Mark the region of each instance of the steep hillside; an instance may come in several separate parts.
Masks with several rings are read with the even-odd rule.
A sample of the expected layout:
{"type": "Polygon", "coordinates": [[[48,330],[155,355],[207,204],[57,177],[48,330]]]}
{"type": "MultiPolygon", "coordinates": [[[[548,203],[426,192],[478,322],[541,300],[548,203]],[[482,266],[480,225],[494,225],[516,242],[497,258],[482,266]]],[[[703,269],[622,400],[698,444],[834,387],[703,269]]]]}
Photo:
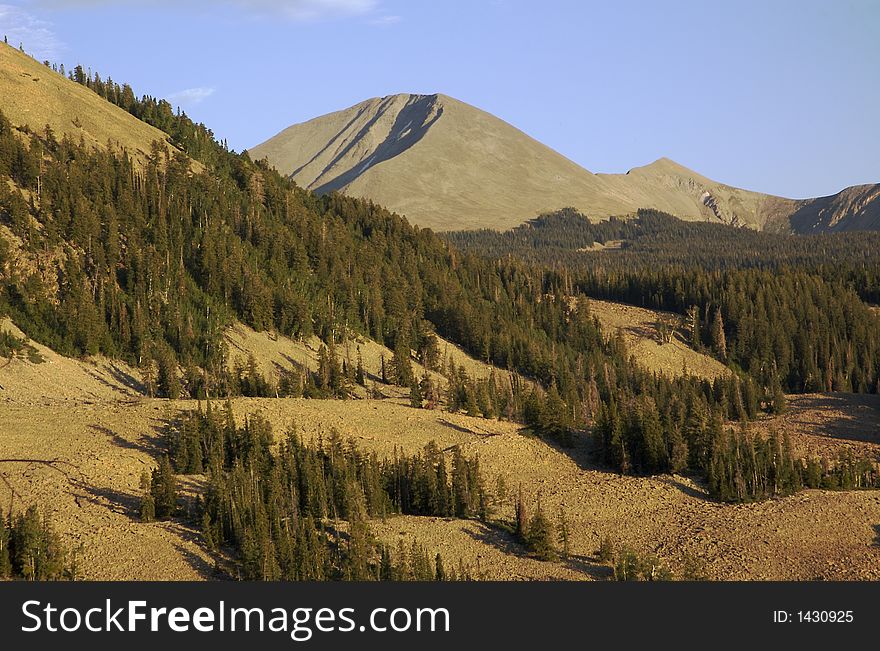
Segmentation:
{"type": "Polygon", "coordinates": [[[0,42],[0,109],[15,127],[26,127],[41,134],[48,125],[59,139],[65,134],[78,143],[81,137],[88,146],[105,147],[110,143],[113,147],[125,149],[135,158],[147,155],[154,141],[165,142],[169,139],[165,133],[139,120],[122,109],[106,101],[89,89],[66,78],[21,52],[0,42]]]}
{"type": "Polygon", "coordinates": [[[320,193],[337,190],[356,197],[368,198],[408,217],[415,224],[441,231],[487,228],[505,230],[543,213],[566,207],[575,207],[592,218],[628,215],[640,208],[655,208],[685,219],[786,231],[866,229],[877,227],[877,187],[851,188],[832,198],[799,201],[743,190],[714,181],[665,158],[623,174],[593,174],[498,118],[448,96],[403,94],[367,100],[350,108],[292,126],[250,150],[255,159],[266,157],[273,166],[303,186],[320,193]]]}
{"type": "MultiPolygon", "coordinates": [[[[708,500],[701,484],[680,476],[622,477],[593,466],[581,448],[565,452],[517,431],[513,424],[402,406],[385,401],[235,399],[236,417],[259,412],[266,414],[281,433],[289,426],[318,435],[334,427],[363,449],[390,456],[396,448],[413,453],[433,439],[443,448],[459,445],[469,455],[479,453],[490,490],[496,495],[499,476],[505,480],[508,495],[498,506],[498,515],[512,519],[514,494],[520,484],[531,504],[539,493],[546,511],[554,516],[563,508],[571,528],[571,558],[552,563],[528,558],[524,549],[500,529],[474,521],[406,516],[371,523],[378,537],[393,544],[415,540],[454,563],[460,559],[489,579],[603,578],[607,574],[594,555],[605,535],[619,545],[629,545],[643,553],[654,552],[679,575],[690,560],[696,559],[712,579],[878,579],[878,548],[874,542],[878,497],[873,491],[808,491],[781,499],[746,505],[727,505],[708,500]]],[[[213,555],[206,550],[196,526],[182,517],[154,524],[137,521],[139,475],[156,464],[163,426],[183,410],[195,407],[194,401],[143,400],[112,405],[81,405],[74,409],[63,403],[29,406],[0,404],[1,429],[0,502],[7,508],[36,502],[45,505],[55,527],[69,546],[83,545],[79,557],[85,578],[99,580],[188,580],[217,578],[213,555]]],[[[793,402],[790,417],[796,442],[800,435],[824,440],[823,427],[834,425],[835,417],[813,424],[798,402],[793,402]]],[[[179,477],[185,494],[190,497],[204,484],[200,476],[179,477]]],[[[845,407],[848,397],[832,396],[845,407]]],[[[879,449],[876,441],[864,445],[879,449]]]]}
{"type": "Polygon", "coordinates": [[[880,230],[880,183],[849,187],[834,195],[802,201],[789,220],[791,231],[802,234],[825,232],[880,230]]]}
{"type": "Polygon", "coordinates": [[[621,206],[617,213],[632,212],[642,207],[655,208],[684,219],[704,221],[763,229],[781,222],[797,207],[797,201],[736,188],[711,180],[667,158],[662,158],[650,164],[632,169],[624,175],[617,174],[599,175],[610,183],[614,189],[615,195],[621,197],[621,206]]]}
{"type": "Polygon", "coordinates": [[[7,318],[0,318],[0,336],[7,334],[25,341],[28,353],[6,357],[0,356],[0,404],[14,404],[20,406],[54,403],[76,404],[110,402],[135,399],[143,395],[140,373],[123,362],[102,357],[79,360],[68,358],[30,339],[7,318]]]}
{"type": "Polygon", "coordinates": [[[590,310],[599,320],[604,330],[609,336],[621,331],[630,353],[641,366],[655,372],[671,376],[691,375],[712,380],[720,376],[729,376],[730,370],[720,362],[709,355],[697,352],[685,343],[681,316],[608,301],[590,300],[590,310]],[[658,328],[662,321],[669,324],[672,332],[671,339],[666,342],[661,341],[658,328]]]}
{"type": "MultiPolygon", "coordinates": [[[[252,358],[259,372],[274,386],[278,382],[283,371],[308,370],[315,373],[319,368],[319,351],[324,344],[316,335],[302,340],[296,340],[274,332],[258,332],[244,324],[237,322],[226,329],[224,336],[228,349],[227,364],[230,371],[246,366],[252,358]]],[[[336,348],[339,363],[355,369],[359,357],[363,364],[368,387],[375,382],[380,382],[382,360],[389,364],[394,354],[392,350],[370,338],[353,334],[336,348]]],[[[509,373],[473,358],[455,344],[437,336],[440,364],[445,368],[450,361],[458,368],[463,368],[471,379],[487,379],[494,372],[499,380],[508,378],[509,373]]],[[[409,400],[409,388],[383,384],[381,391],[386,397],[409,400]]],[[[437,386],[446,389],[448,382],[444,375],[436,371],[430,371],[430,376],[437,386]]],[[[366,388],[353,386],[351,390],[353,397],[364,398],[369,394],[366,388]]],[[[420,378],[425,372],[424,366],[412,359],[413,372],[420,378]]],[[[528,380],[519,376],[519,382],[527,387],[533,384],[528,380]]]]}

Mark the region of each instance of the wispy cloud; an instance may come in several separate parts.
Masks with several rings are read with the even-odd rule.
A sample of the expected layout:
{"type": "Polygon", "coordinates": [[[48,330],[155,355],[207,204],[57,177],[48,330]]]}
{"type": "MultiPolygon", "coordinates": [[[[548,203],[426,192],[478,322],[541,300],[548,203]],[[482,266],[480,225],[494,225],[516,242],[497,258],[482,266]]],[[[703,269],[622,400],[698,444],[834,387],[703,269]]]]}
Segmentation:
{"type": "Polygon", "coordinates": [[[386,27],[394,25],[402,21],[402,17],[398,15],[384,15],[374,18],[367,21],[370,25],[381,27],[386,27]]]}
{"type": "Polygon", "coordinates": [[[57,59],[65,49],[64,45],[54,32],[50,23],[37,17],[19,6],[4,4],[0,4],[0,34],[6,37],[10,45],[17,47],[21,44],[27,52],[39,59],[57,59]]]}
{"type": "MultiPolygon", "coordinates": [[[[366,15],[376,11],[379,5],[379,0],[190,0],[187,4],[191,6],[205,6],[214,7],[221,5],[239,7],[254,16],[280,16],[296,21],[310,21],[366,15]]],[[[153,6],[159,3],[168,4],[178,4],[180,0],[34,0],[36,4],[48,8],[64,8],[97,6],[104,5],[153,6]]]]}
{"type": "Polygon", "coordinates": [[[272,9],[278,9],[285,15],[293,20],[306,21],[355,16],[368,14],[376,9],[378,4],[377,0],[230,0],[236,4],[249,7],[272,9]]]}
{"type": "Polygon", "coordinates": [[[192,106],[200,103],[212,95],[216,89],[212,87],[194,87],[175,92],[168,95],[169,101],[178,103],[184,106],[192,106]]]}

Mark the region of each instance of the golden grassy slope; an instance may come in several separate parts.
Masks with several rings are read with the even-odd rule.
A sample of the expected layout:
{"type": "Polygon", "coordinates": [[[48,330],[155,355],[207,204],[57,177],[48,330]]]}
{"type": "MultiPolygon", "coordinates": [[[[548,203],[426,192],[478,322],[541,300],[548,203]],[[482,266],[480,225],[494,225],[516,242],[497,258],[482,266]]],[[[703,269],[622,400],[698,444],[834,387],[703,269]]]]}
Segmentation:
{"type": "Polygon", "coordinates": [[[145,157],[154,141],[167,142],[167,135],[108,102],[87,88],[65,78],[23,53],[0,42],[0,109],[15,126],[25,126],[41,134],[48,124],[59,140],[64,134],[78,142],[81,138],[89,145],[104,148],[110,143],[113,147],[124,148],[135,158],[145,157]]]}
{"type": "Polygon", "coordinates": [[[630,354],[644,368],[672,377],[687,374],[709,379],[730,374],[729,369],[713,357],[694,351],[685,341],[680,315],[666,313],[614,302],[590,299],[590,312],[598,318],[605,334],[609,336],[622,332],[630,354]],[[668,343],[661,343],[656,329],[661,318],[677,325],[672,341],[668,343]]]}
{"type": "MultiPolygon", "coordinates": [[[[314,336],[306,340],[296,340],[271,332],[257,332],[239,321],[228,328],[225,337],[229,352],[228,361],[230,370],[237,364],[246,365],[249,355],[253,356],[261,373],[271,382],[277,380],[282,369],[307,368],[312,371],[317,371],[321,340],[314,336]]],[[[360,354],[368,380],[379,381],[381,374],[381,361],[383,356],[387,364],[392,358],[393,352],[385,346],[371,339],[357,335],[337,347],[337,354],[340,360],[355,369],[360,354]]],[[[508,373],[471,357],[457,345],[438,336],[440,354],[444,366],[450,359],[458,367],[463,367],[470,377],[484,380],[495,370],[499,379],[507,377],[508,373]]],[[[408,389],[396,387],[383,386],[382,390],[387,394],[399,396],[408,395],[408,389]]],[[[441,374],[433,371],[429,374],[440,387],[445,386],[446,380],[441,374]]],[[[424,372],[424,367],[412,360],[414,373],[420,377],[424,372]]],[[[365,397],[366,393],[355,387],[357,397],[365,397]]]]}

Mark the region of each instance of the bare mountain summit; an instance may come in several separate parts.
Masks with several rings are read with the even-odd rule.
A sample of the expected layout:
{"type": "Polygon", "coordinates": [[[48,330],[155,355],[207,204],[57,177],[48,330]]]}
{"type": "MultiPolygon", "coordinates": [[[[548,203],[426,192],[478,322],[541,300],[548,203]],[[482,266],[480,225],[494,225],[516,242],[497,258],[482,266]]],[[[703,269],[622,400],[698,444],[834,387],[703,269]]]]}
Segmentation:
{"type": "Polygon", "coordinates": [[[735,188],[710,180],[666,158],[623,174],[594,174],[498,118],[448,96],[403,94],[367,100],[350,108],[291,126],[250,151],[253,158],[264,158],[303,187],[322,193],[337,190],[353,196],[369,198],[409,218],[413,223],[439,231],[478,228],[509,229],[541,213],[572,206],[593,218],[631,214],[639,208],[656,208],[688,220],[704,220],[762,229],[802,231],[878,228],[878,185],[847,189],[839,195],[816,200],[792,200],[735,188]]]}

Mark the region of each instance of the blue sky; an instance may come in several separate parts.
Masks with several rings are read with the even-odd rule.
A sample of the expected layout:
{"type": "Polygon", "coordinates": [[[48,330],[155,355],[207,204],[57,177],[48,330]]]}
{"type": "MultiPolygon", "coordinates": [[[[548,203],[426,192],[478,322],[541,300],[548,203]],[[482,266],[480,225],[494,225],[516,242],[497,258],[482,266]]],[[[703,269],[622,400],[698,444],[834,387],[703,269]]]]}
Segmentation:
{"type": "Polygon", "coordinates": [[[401,92],[442,92],[492,112],[594,172],[621,172],[665,155],[714,179],[737,186],[794,197],[830,194],[848,185],[880,181],[880,4],[873,0],[725,2],[600,2],[507,0],[4,0],[0,0],[0,32],[34,55],[71,66],[79,62],[145,93],[169,98],[239,150],[261,142],[288,125],[377,96],[401,92]]]}

